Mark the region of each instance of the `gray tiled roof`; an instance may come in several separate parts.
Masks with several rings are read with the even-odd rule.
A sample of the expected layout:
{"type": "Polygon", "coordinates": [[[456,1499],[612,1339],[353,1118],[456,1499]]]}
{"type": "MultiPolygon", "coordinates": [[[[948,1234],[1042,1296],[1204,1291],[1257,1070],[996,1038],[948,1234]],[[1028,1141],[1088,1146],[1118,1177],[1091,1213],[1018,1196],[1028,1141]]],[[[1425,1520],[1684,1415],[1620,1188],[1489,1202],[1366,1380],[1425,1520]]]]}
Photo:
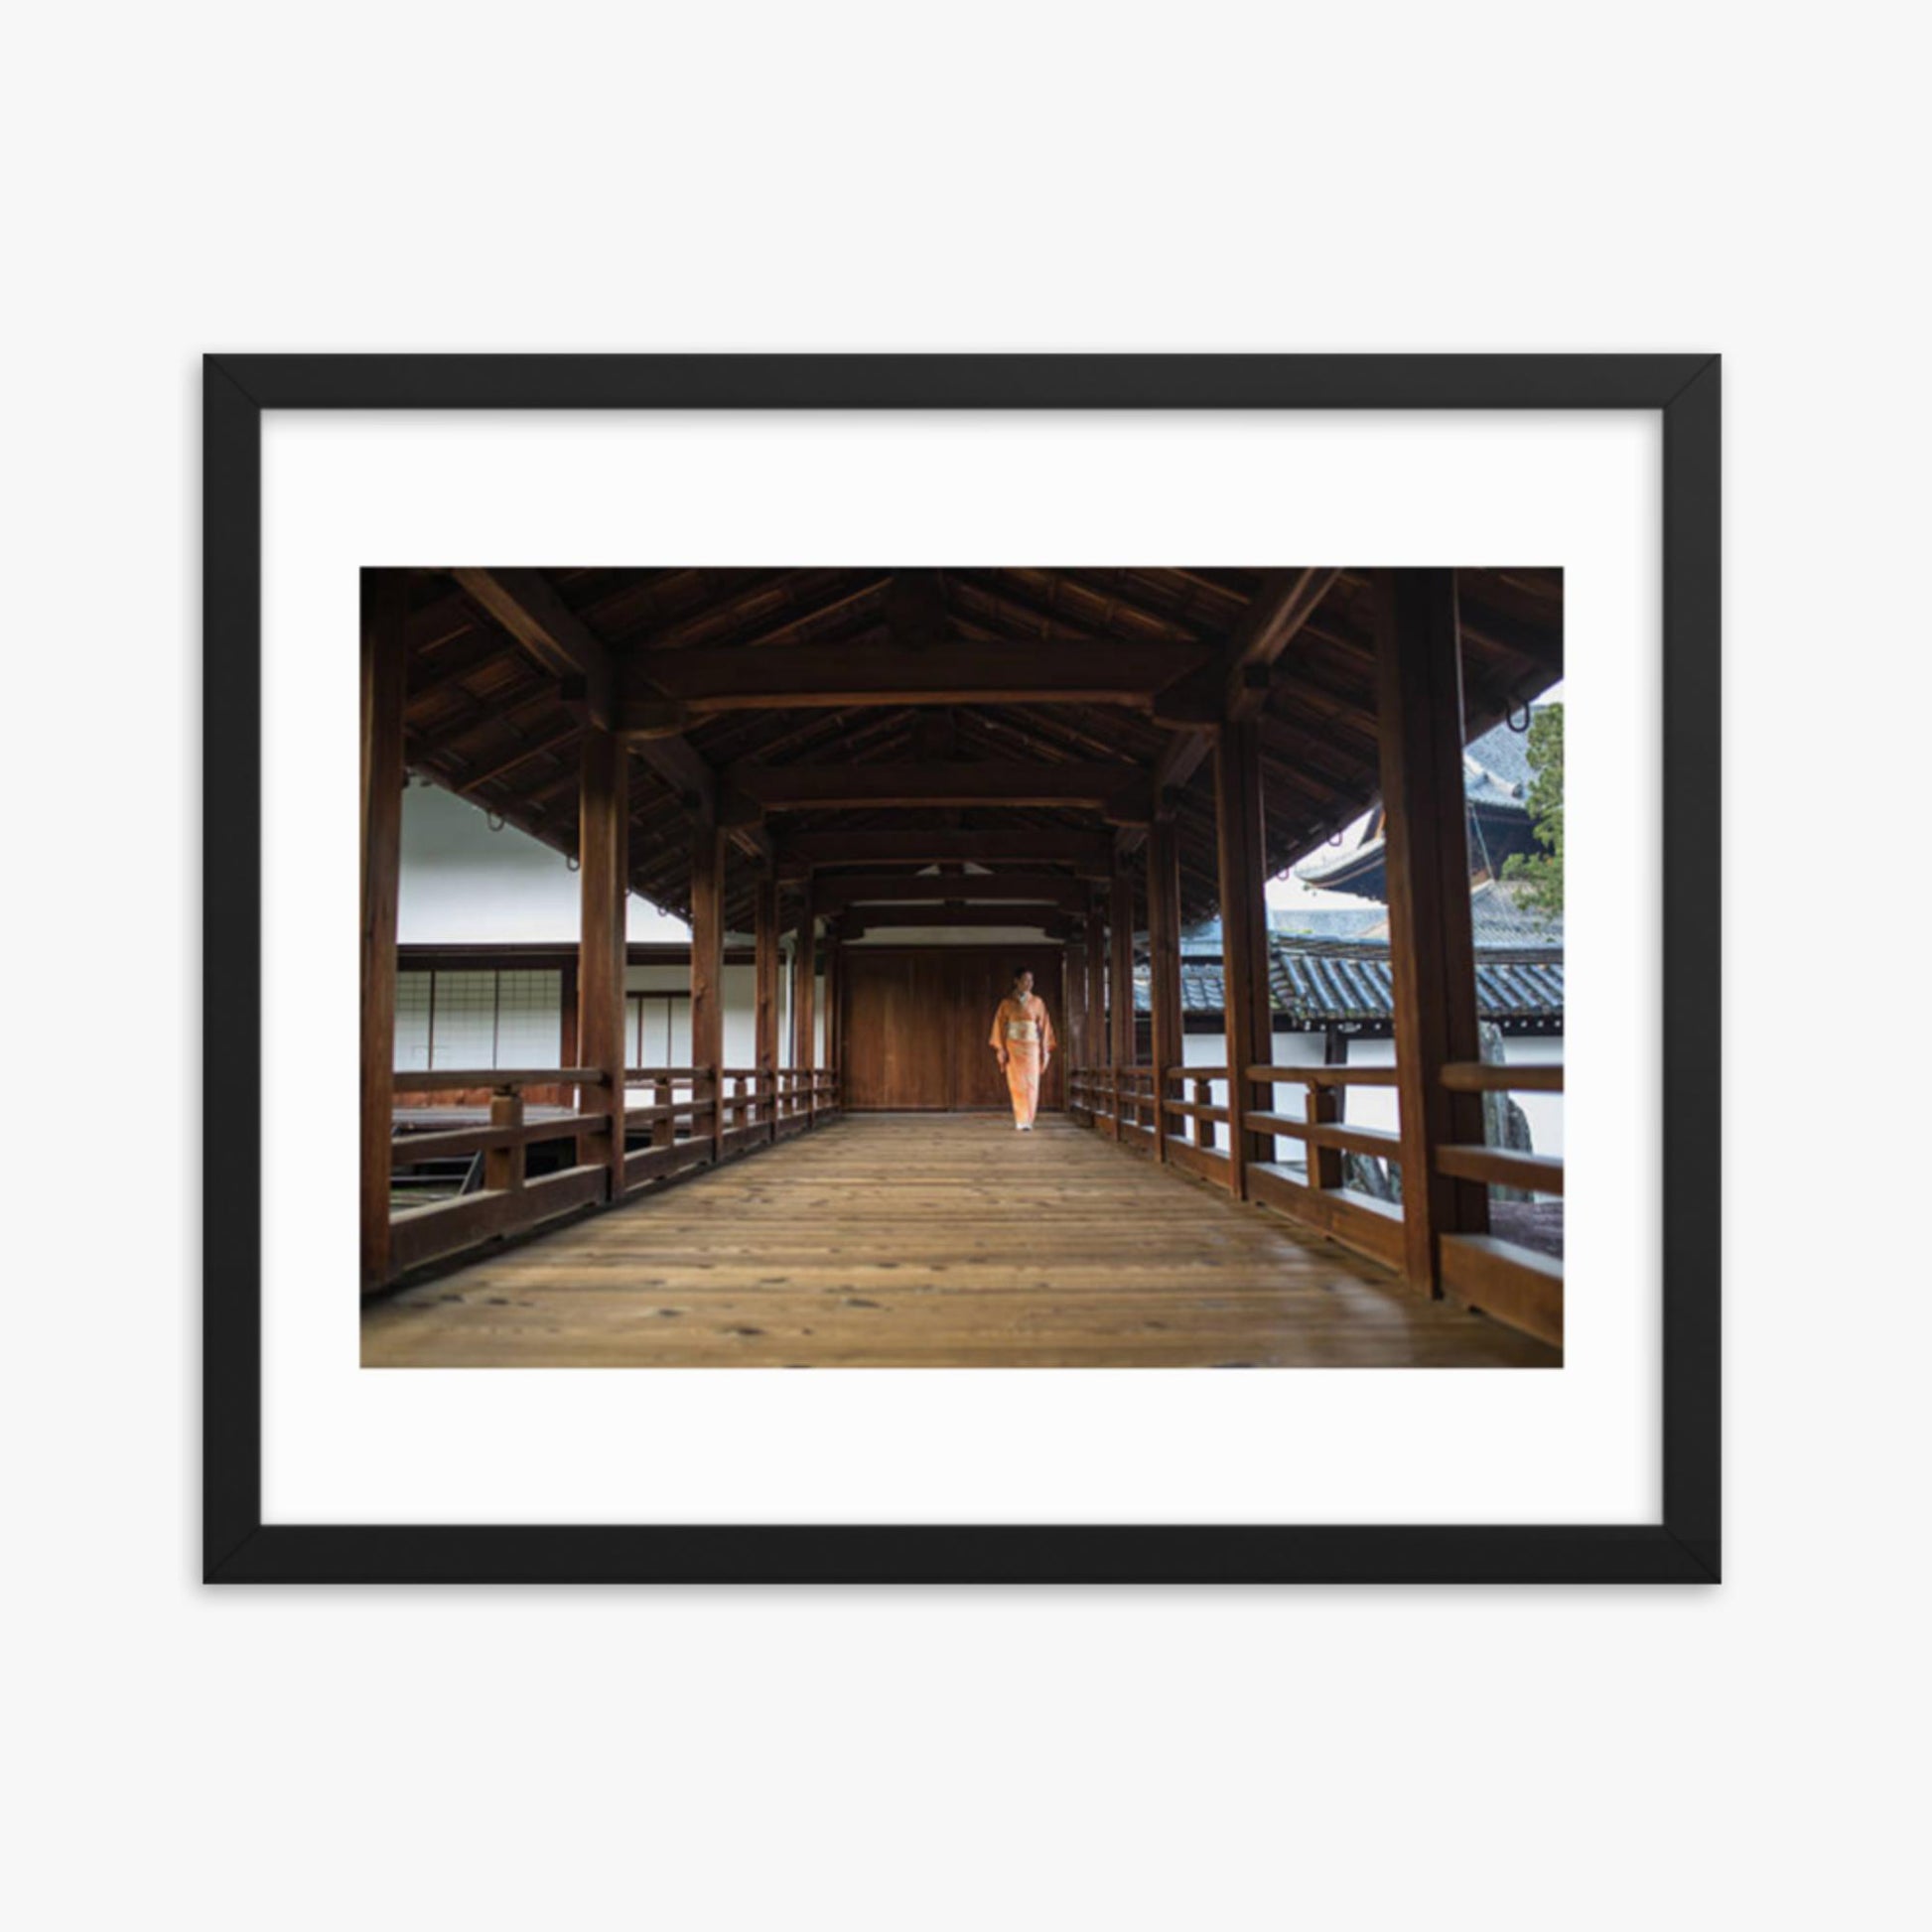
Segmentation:
{"type": "Polygon", "coordinates": [[[1472,760],[1506,787],[1516,787],[1519,795],[1526,791],[1533,775],[1528,757],[1528,732],[1514,732],[1505,724],[1495,727],[1468,745],[1465,752],[1465,760],[1472,760]]]}
{"type": "MultiPolygon", "coordinates": [[[[1275,938],[1270,943],[1271,1003],[1276,1011],[1308,1027],[1349,1022],[1385,1023],[1392,1014],[1392,979],[1388,945],[1369,942],[1294,942],[1275,938]]],[[[1478,949],[1476,973],[1478,1014],[1490,1020],[1543,1020],[1562,1016],[1565,969],[1561,945],[1478,949]]],[[[1219,1015],[1224,1011],[1225,995],[1221,961],[1183,957],[1180,976],[1183,1014],[1219,1015]]],[[[1139,1013],[1152,1010],[1149,967],[1138,965],[1135,974],[1135,1005],[1139,1013]]]]}

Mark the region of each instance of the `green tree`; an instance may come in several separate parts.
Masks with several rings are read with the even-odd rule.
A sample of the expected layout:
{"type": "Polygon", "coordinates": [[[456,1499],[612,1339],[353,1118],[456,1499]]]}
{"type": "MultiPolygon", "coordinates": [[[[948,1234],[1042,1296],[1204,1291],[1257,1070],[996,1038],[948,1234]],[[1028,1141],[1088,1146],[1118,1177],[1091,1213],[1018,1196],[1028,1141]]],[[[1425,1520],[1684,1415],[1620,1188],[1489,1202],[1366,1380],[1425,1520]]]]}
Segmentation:
{"type": "Polygon", "coordinates": [[[1532,776],[1527,797],[1534,835],[1545,851],[1514,855],[1506,861],[1503,878],[1525,882],[1524,903],[1535,910],[1560,917],[1564,908],[1564,705],[1556,703],[1537,708],[1531,720],[1527,751],[1532,776]]]}

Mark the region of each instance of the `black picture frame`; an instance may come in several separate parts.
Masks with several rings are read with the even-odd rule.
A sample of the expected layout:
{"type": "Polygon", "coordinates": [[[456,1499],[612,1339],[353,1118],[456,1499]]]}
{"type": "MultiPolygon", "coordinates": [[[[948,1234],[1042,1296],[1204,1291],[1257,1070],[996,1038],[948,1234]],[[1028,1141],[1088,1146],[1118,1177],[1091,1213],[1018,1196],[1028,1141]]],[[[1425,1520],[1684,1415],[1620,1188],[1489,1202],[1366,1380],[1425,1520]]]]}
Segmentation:
{"type": "Polygon", "coordinates": [[[205,739],[209,809],[205,812],[204,1577],[207,1582],[685,1583],[1711,1583],[1719,1580],[1721,1504],[1720,888],[1721,364],[1715,354],[1503,355],[207,355],[204,370],[205,739]],[[261,415],[264,410],[699,409],[1657,410],[1663,421],[1663,1143],[1662,1521],[1636,1526],[355,1526],[263,1524],[261,1510],[261,415]],[[205,1143],[218,1122],[219,1161],[205,1143]]]}

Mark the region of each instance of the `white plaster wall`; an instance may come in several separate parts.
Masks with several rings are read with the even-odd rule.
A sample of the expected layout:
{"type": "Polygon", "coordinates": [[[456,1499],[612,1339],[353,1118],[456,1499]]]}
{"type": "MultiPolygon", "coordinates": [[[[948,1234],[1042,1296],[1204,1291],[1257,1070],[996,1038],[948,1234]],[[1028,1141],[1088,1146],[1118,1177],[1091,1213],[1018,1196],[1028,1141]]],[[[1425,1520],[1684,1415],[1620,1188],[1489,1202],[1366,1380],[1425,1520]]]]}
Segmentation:
{"type": "MultiPolygon", "coordinates": [[[[508,823],[492,832],[483,809],[441,788],[412,782],[404,792],[397,937],[401,943],[576,943],[580,922],[580,875],[569,868],[562,856],[508,823]]],[[[634,895],[627,899],[626,934],[635,941],[688,939],[689,925],[634,895]]]]}

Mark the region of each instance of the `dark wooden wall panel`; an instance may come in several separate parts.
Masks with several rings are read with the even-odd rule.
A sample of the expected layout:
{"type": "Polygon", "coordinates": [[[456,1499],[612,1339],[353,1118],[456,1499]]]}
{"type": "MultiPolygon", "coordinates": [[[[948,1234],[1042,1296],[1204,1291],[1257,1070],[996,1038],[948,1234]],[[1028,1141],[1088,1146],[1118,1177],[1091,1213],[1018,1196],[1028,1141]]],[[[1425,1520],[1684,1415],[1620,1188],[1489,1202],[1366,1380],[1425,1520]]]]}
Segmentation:
{"type": "MultiPolygon", "coordinates": [[[[843,1104],[851,1111],[952,1111],[1006,1108],[1007,1089],[989,1043],[994,1011],[1006,992],[1016,955],[1013,948],[875,948],[856,945],[842,953],[843,1104]]],[[[1022,948],[1035,974],[1035,991],[1045,1001],[1056,1033],[1064,1034],[1060,950],[1056,947],[1022,948]]],[[[1062,1105],[1063,1039],[1042,1083],[1041,1107],[1055,1110],[1062,1105]]]]}

